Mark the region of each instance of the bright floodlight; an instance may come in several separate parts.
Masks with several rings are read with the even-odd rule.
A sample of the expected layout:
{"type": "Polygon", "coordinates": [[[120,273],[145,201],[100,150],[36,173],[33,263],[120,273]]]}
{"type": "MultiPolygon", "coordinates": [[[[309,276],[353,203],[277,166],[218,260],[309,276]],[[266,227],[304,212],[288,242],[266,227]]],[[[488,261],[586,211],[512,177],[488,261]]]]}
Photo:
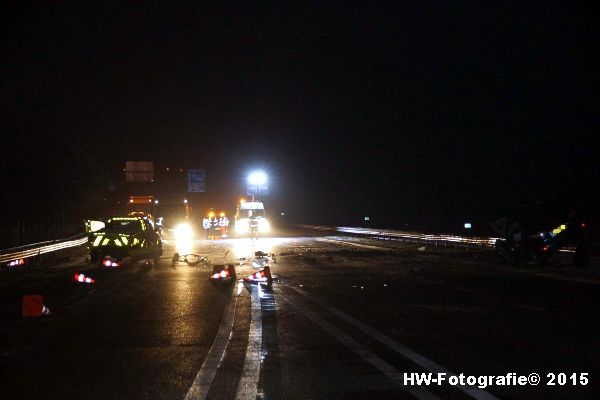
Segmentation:
{"type": "Polygon", "coordinates": [[[192,229],[190,225],[186,223],[181,223],[175,227],[175,236],[177,240],[188,240],[192,238],[193,234],[193,233],[192,229]]]}
{"type": "Polygon", "coordinates": [[[267,179],[267,177],[265,173],[261,171],[257,171],[250,174],[248,178],[248,182],[253,185],[262,185],[266,183],[267,179]]]}

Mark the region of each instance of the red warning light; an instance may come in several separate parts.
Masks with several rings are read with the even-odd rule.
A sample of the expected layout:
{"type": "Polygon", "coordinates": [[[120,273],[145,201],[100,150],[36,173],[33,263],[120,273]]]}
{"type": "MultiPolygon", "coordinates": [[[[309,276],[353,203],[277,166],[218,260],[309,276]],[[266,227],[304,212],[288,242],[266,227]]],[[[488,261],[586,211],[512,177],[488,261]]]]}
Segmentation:
{"type": "Polygon", "coordinates": [[[544,246],[543,249],[544,252],[546,252],[550,249],[549,248],[548,246],[544,246]]]}
{"type": "Polygon", "coordinates": [[[580,224],[581,228],[585,228],[586,227],[586,223],[582,223],[580,224]]]}

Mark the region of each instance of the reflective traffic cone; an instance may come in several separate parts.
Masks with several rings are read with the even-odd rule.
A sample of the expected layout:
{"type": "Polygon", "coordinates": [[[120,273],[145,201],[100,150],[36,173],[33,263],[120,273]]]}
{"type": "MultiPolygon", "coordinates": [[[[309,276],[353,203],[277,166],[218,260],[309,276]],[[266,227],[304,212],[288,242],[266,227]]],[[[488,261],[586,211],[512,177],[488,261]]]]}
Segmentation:
{"type": "Polygon", "coordinates": [[[269,266],[265,266],[262,268],[257,272],[248,276],[248,277],[244,278],[244,282],[250,283],[255,282],[270,282],[272,281],[272,277],[271,272],[269,266]]]}
{"type": "Polygon", "coordinates": [[[83,274],[75,274],[74,278],[76,282],[83,283],[96,283],[95,280],[89,277],[87,277],[83,274]]]}
{"type": "Polygon", "coordinates": [[[213,265],[213,274],[209,277],[209,281],[216,283],[226,283],[230,282],[236,278],[235,268],[233,264],[227,265],[213,265]]]}
{"type": "Polygon", "coordinates": [[[43,304],[43,295],[25,295],[23,298],[22,309],[22,313],[23,317],[41,317],[39,316],[50,314],[50,310],[43,304]]]}
{"type": "Polygon", "coordinates": [[[116,259],[115,259],[108,256],[101,260],[101,265],[107,267],[119,267],[119,264],[116,259]]]}

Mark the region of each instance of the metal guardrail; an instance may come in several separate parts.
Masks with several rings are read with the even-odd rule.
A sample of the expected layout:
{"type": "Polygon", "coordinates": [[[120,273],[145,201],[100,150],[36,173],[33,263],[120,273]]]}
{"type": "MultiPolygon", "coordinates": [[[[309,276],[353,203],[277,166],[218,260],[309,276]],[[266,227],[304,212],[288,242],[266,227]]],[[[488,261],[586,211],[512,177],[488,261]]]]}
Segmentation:
{"type": "Polygon", "coordinates": [[[490,237],[468,237],[446,234],[428,234],[416,232],[401,231],[381,229],[377,230],[364,228],[348,227],[332,227],[308,225],[300,225],[300,227],[306,229],[330,232],[337,232],[362,237],[384,240],[389,240],[406,241],[419,243],[424,242],[435,243],[436,245],[441,244],[445,246],[450,245],[457,247],[478,247],[487,248],[494,247],[498,238],[490,237]]]}
{"type": "Polygon", "coordinates": [[[39,243],[26,245],[18,247],[14,247],[9,249],[0,250],[0,263],[9,262],[15,260],[24,259],[62,250],[75,247],[81,246],[87,243],[87,237],[83,234],[72,237],[56,241],[43,242],[39,243]]]}
{"type": "MultiPolygon", "coordinates": [[[[456,235],[442,234],[427,234],[416,232],[401,231],[381,229],[377,230],[364,228],[348,227],[334,227],[307,225],[299,225],[299,227],[306,229],[333,233],[338,232],[360,237],[383,240],[392,240],[417,243],[434,243],[436,246],[440,244],[445,247],[449,245],[456,247],[462,247],[468,250],[470,247],[491,248],[495,247],[496,242],[500,238],[490,237],[465,237],[456,235]]],[[[572,246],[568,246],[559,250],[562,253],[574,253],[576,248],[572,246]]]]}

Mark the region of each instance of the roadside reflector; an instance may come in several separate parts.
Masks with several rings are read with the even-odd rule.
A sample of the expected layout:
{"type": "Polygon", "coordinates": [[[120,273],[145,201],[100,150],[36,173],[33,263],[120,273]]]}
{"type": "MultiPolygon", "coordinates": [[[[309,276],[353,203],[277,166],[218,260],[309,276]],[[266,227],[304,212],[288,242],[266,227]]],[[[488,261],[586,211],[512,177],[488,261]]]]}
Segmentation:
{"type": "Polygon", "coordinates": [[[95,283],[95,280],[89,277],[87,277],[83,274],[76,274],[75,277],[75,281],[82,283],[95,283]]]}
{"type": "Polygon", "coordinates": [[[38,317],[50,314],[50,310],[43,304],[43,295],[26,295],[23,297],[22,310],[22,317],[38,317]]]}
{"type": "Polygon", "coordinates": [[[257,272],[248,276],[248,277],[244,278],[244,282],[270,282],[272,281],[272,277],[269,266],[266,266],[257,272]]]}

